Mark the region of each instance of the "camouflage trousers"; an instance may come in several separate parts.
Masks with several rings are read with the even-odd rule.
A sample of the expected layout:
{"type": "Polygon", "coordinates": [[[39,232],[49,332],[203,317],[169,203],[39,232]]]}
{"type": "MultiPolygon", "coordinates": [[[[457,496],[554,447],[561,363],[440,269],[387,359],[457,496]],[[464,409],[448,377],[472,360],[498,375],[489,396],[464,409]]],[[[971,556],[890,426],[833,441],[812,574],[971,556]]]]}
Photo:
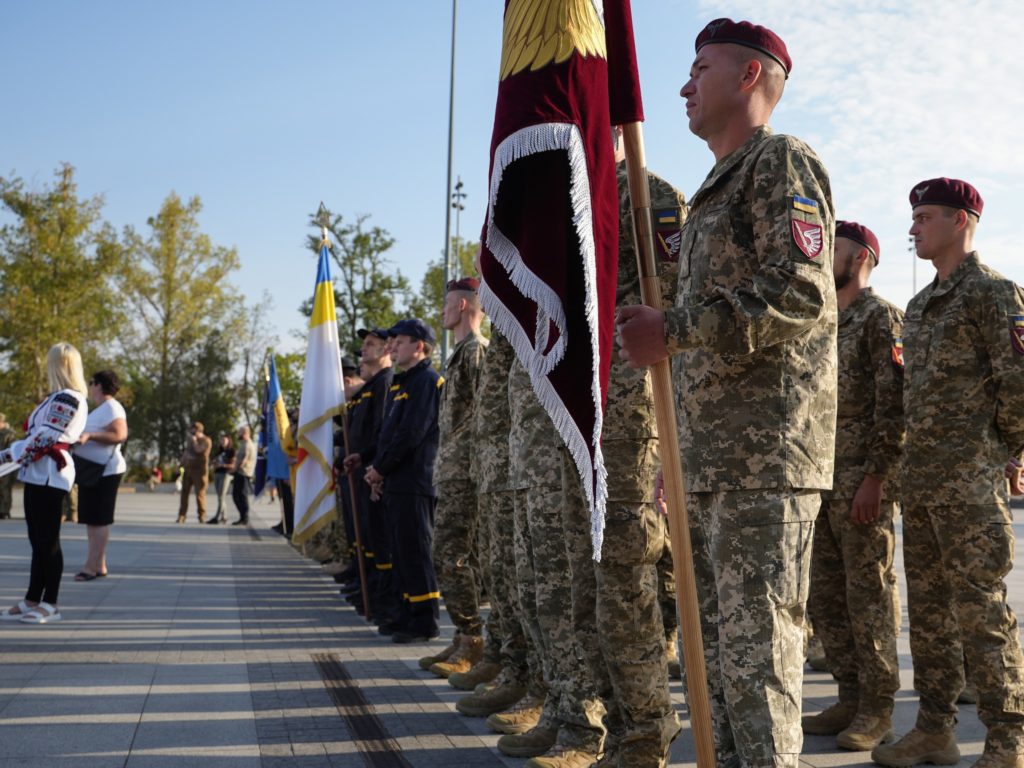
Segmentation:
{"type": "Polygon", "coordinates": [[[7,519],[11,517],[13,483],[16,473],[11,473],[0,478],[0,519],[7,519]]]}
{"type": "Polygon", "coordinates": [[[679,622],[677,606],[677,592],[670,536],[668,530],[667,523],[662,517],[662,521],[665,526],[664,545],[662,552],[655,566],[657,572],[658,586],[658,597],[666,640],[668,642],[676,642],[679,629],[679,622]]]}
{"type": "MultiPolygon", "coordinates": [[[[514,537],[514,491],[496,491],[480,494],[478,498],[482,529],[487,531],[487,546],[490,576],[489,589],[491,608],[487,623],[488,642],[485,646],[485,654],[489,661],[500,661],[506,676],[516,682],[527,684],[529,678],[528,645],[516,584],[516,567],[514,537]],[[495,639],[499,642],[496,649],[490,645],[495,639]]],[[[535,659],[535,669],[539,670],[539,659],[535,659]]]]}
{"type": "Polygon", "coordinates": [[[481,636],[483,628],[479,604],[481,587],[478,567],[473,567],[477,557],[479,517],[475,484],[470,480],[449,480],[439,484],[432,553],[439,588],[449,615],[457,633],[465,635],[481,636]]]}
{"type": "Polygon", "coordinates": [[[590,588],[589,609],[593,616],[594,582],[589,543],[571,559],[569,540],[580,540],[579,530],[589,541],[589,516],[585,508],[570,509],[561,486],[535,486],[514,492],[516,575],[524,621],[531,641],[540,659],[546,691],[543,718],[558,727],[558,743],[565,747],[600,752],[605,731],[602,722],[604,709],[597,696],[590,666],[585,660],[573,625],[584,605],[573,602],[582,600],[581,589],[590,588]],[[571,518],[575,525],[571,531],[566,530],[564,519],[571,518]],[[586,568],[580,568],[580,560],[586,561],[586,568]]]}
{"type": "MultiPolygon", "coordinates": [[[[600,656],[594,673],[599,693],[606,703],[608,734],[606,748],[615,746],[619,765],[640,768],[660,765],[681,725],[671,703],[667,674],[666,631],[660,603],[668,590],[657,567],[667,549],[666,523],[652,502],[652,487],[658,464],[655,440],[609,440],[603,446],[608,472],[609,494],[601,561],[594,564],[596,583],[596,620],[601,629],[597,639],[600,656]]],[[[671,600],[675,598],[674,577],[671,581],[671,600]]],[[[668,572],[672,570],[669,555],[668,572]]]]}
{"type": "Polygon", "coordinates": [[[986,750],[1024,752],[1024,667],[1017,620],[1006,600],[1005,577],[1012,569],[1015,543],[1009,508],[1004,504],[969,506],[904,506],[903,541],[915,689],[921,694],[917,726],[928,733],[952,729],[956,712],[955,699],[964,686],[963,659],[971,671],[971,681],[978,687],[978,717],[987,728],[986,750]]]}
{"type": "Polygon", "coordinates": [[[872,524],[864,525],[852,522],[849,517],[852,499],[836,499],[823,501],[815,526],[808,611],[816,635],[822,642],[830,670],[838,683],[840,701],[856,704],[859,714],[890,717],[894,706],[894,695],[900,688],[897,640],[900,623],[900,609],[893,562],[895,542],[894,522],[897,506],[895,502],[882,501],[880,517],[872,524]]]}
{"type": "Polygon", "coordinates": [[[809,582],[814,521],[821,503],[818,492],[795,489],[761,489],[691,494],[687,497],[698,599],[718,765],[738,762],[746,768],[797,768],[802,745],[801,714],[804,618],[809,582]]]}

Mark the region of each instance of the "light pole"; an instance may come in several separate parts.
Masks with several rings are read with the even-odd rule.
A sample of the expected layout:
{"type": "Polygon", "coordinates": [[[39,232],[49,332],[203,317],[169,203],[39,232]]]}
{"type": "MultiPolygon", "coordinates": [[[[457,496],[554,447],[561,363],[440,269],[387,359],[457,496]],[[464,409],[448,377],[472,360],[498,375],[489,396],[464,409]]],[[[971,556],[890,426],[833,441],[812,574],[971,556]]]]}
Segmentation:
{"type": "Polygon", "coordinates": [[[460,175],[451,196],[452,200],[451,206],[456,212],[455,256],[455,278],[461,277],[461,251],[460,228],[460,213],[465,207],[462,202],[468,195],[462,191],[464,185],[460,175]]]}
{"type": "MultiPolygon", "coordinates": [[[[451,47],[449,111],[448,148],[448,161],[446,185],[446,216],[444,270],[444,282],[446,286],[450,278],[451,241],[450,237],[451,225],[451,210],[448,197],[452,188],[453,146],[454,112],[455,81],[456,41],[456,25],[458,0],[452,0],[452,24],[451,47]]],[[[441,328],[441,358],[442,364],[446,361],[448,348],[448,332],[441,328]]]]}

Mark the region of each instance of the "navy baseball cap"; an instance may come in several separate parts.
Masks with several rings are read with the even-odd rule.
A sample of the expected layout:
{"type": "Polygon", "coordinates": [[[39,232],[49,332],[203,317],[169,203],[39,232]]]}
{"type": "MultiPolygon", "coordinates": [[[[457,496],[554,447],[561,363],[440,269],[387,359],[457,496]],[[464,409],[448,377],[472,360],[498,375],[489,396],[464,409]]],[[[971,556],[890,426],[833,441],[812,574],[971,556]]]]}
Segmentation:
{"type": "Polygon", "coordinates": [[[421,340],[426,342],[432,345],[436,343],[434,333],[431,327],[418,318],[408,318],[400,321],[390,328],[388,332],[390,336],[406,335],[414,339],[421,340]]]}
{"type": "Polygon", "coordinates": [[[364,339],[369,335],[373,335],[380,339],[385,340],[389,339],[389,334],[388,330],[377,327],[373,327],[368,329],[364,328],[357,329],[357,334],[360,339],[364,339]]]}
{"type": "Polygon", "coordinates": [[[341,359],[343,371],[344,372],[354,371],[358,370],[358,363],[355,358],[347,356],[343,356],[341,359]]]}

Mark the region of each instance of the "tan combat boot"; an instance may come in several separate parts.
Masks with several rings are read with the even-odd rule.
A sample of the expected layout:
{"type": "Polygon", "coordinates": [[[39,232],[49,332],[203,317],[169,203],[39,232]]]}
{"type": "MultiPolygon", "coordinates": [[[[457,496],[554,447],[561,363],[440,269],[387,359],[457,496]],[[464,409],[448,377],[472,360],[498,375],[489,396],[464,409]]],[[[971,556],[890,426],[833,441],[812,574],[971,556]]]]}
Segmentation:
{"type": "Polygon", "coordinates": [[[448,681],[451,686],[459,690],[474,691],[479,684],[492,682],[501,672],[501,664],[486,660],[482,660],[474,664],[466,673],[454,672],[448,676],[448,681]]]}
{"type": "Polygon", "coordinates": [[[879,745],[872,750],[871,757],[874,762],[892,768],[906,768],[922,763],[931,763],[937,765],[953,765],[960,761],[960,753],[952,731],[933,734],[914,728],[895,744],[879,745]]]}
{"type": "Polygon", "coordinates": [[[461,635],[456,632],[450,644],[437,654],[423,657],[419,659],[419,665],[422,670],[429,670],[434,664],[445,661],[453,655],[459,647],[461,635]]]}
{"type": "Polygon", "coordinates": [[[497,743],[497,747],[503,754],[513,757],[537,757],[546,753],[554,746],[557,735],[557,728],[548,723],[539,724],[522,734],[509,734],[501,736],[497,743]]]}
{"type": "Polygon", "coordinates": [[[473,665],[480,661],[483,655],[483,638],[479,636],[461,635],[458,647],[447,659],[439,661],[429,667],[429,671],[438,676],[444,678],[455,672],[464,673],[469,671],[473,665]]]}
{"type": "Polygon", "coordinates": [[[500,684],[462,698],[456,703],[456,709],[462,714],[473,717],[486,717],[506,710],[514,705],[526,695],[527,691],[526,686],[505,681],[500,684]]]}
{"type": "MultiPolygon", "coordinates": [[[[539,722],[544,702],[543,698],[530,695],[526,695],[504,711],[490,715],[487,719],[488,726],[497,733],[515,735],[522,734],[534,728],[539,722]]],[[[538,754],[542,754],[544,750],[538,754]]]]}
{"type": "Polygon", "coordinates": [[[674,635],[668,639],[666,649],[668,675],[671,679],[682,680],[682,668],[674,635]]]}
{"type": "Polygon", "coordinates": [[[807,643],[806,654],[806,661],[812,670],[819,671],[829,671],[825,652],[820,639],[816,636],[812,635],[807,643]]]}
{"type": "Polygon", "coordinates": [[[895,737],[890,716],[877,716],[865,714],[858,714],[849,726],[838,734],[836,741],[840,748],[856,751],[868,751],[881,744],[891,742],[895,737]]]}
{"type": "Polygon", "coordinates": [[[973,764],[973,768],[1024,768],[1024,755],[1019,753],[1007,752],[998,752],[986,750],[978,760],[973,764]]]}
{"type": "Polygon", "coordinates": [[[857,704],[839,701],[816,715],[803,715],[802,720],[802,728],[805,733],[817,735],[835,735],[848,728],[852,723],[856,715],[857,704]]]}
{"type": "Polygon", "coordinates": [[[564,748],[560,746],[556,746],[543,755],[535,757],[527,761],[524,768],[589,768],[597,762],[597,755],[590,751],[564,748]]]}

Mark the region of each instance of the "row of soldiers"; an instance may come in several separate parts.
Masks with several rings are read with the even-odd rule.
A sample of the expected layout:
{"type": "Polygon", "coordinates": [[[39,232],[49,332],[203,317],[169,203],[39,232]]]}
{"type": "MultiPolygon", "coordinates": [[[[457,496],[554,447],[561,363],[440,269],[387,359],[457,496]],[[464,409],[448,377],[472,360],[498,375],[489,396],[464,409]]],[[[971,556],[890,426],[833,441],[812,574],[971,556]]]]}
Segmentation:
{"type": "MultiPolygon", "coordinates": [[[[422,559],[431,534],[426,510],[388,523],[422,537],[414,564],[436,568],[436,582],[403,582],[401,642],[435,635],[439,591],[457,631],[450,646],[420,664],[470,692],[456,707],[503,732],[498,748],[536,768],[600,765],[663,766],[680,725],[670,701],[666,671],[675,636],[664,521],[652,495],[659,463],[650,381],[644,368],[671,355],[717,761],[720,766],[797,766],[804,731],[836,734],[839,747],[868,750],[880,765],[953,764],[961,756],[952,730],[966,663],[979,694],[978,713],[988,732],[979,766],[1024,766],[1024,657],[1003,581],[1014,559],[1008,495],[1024,492],[1024,291],[982,264],[972,246],[983,199],[967,182],[943,178],[921,182],[910,193],[916,255],[935,264],[937,276],[902,313],[868,287],[882,251],[869,227],[836,220],[827,171],[809,146],[767,127],[793,65],[782,39],[762,26],[718,18],[701,31],[684,97],[691,131],[706,141],[717,163],[686,209],[681,194],[651,173],[649,183],[661,257],[659,276],[666,312],[641,306],[624,172],[620,166],[621,219],[616,352],[609,383],[602,448],[608,470],[607,532],[600,562],[590,560],[589,518],[576,469],[507,339],[494,332],[488,346],[479,334],[479,304],[471,283],[449,286],[444,315],[458,342],[435,389],[439,418],[432,556],[422,559]],[[916,727],[894,744],[891,717],[898,680],[896,600],[892,567],[897,500],[902,503],[911,646],[920,705],[916,727]],[[800,718],[807,603],[839,687],[839,702],[824,713],[800,718]],[[484,588],[492,604],[485,629],[478,605],[484,588]],[[415,612],[434,615],[434,623],[408,624],[415,612]]],[[[398,466],[373,462],[362,485],[388,503],[398,466]]],[[[396,548],[388,566],[409,568],[396,548]]],[[[400,406],[401,385],[388,398],[400,406]]]]}

